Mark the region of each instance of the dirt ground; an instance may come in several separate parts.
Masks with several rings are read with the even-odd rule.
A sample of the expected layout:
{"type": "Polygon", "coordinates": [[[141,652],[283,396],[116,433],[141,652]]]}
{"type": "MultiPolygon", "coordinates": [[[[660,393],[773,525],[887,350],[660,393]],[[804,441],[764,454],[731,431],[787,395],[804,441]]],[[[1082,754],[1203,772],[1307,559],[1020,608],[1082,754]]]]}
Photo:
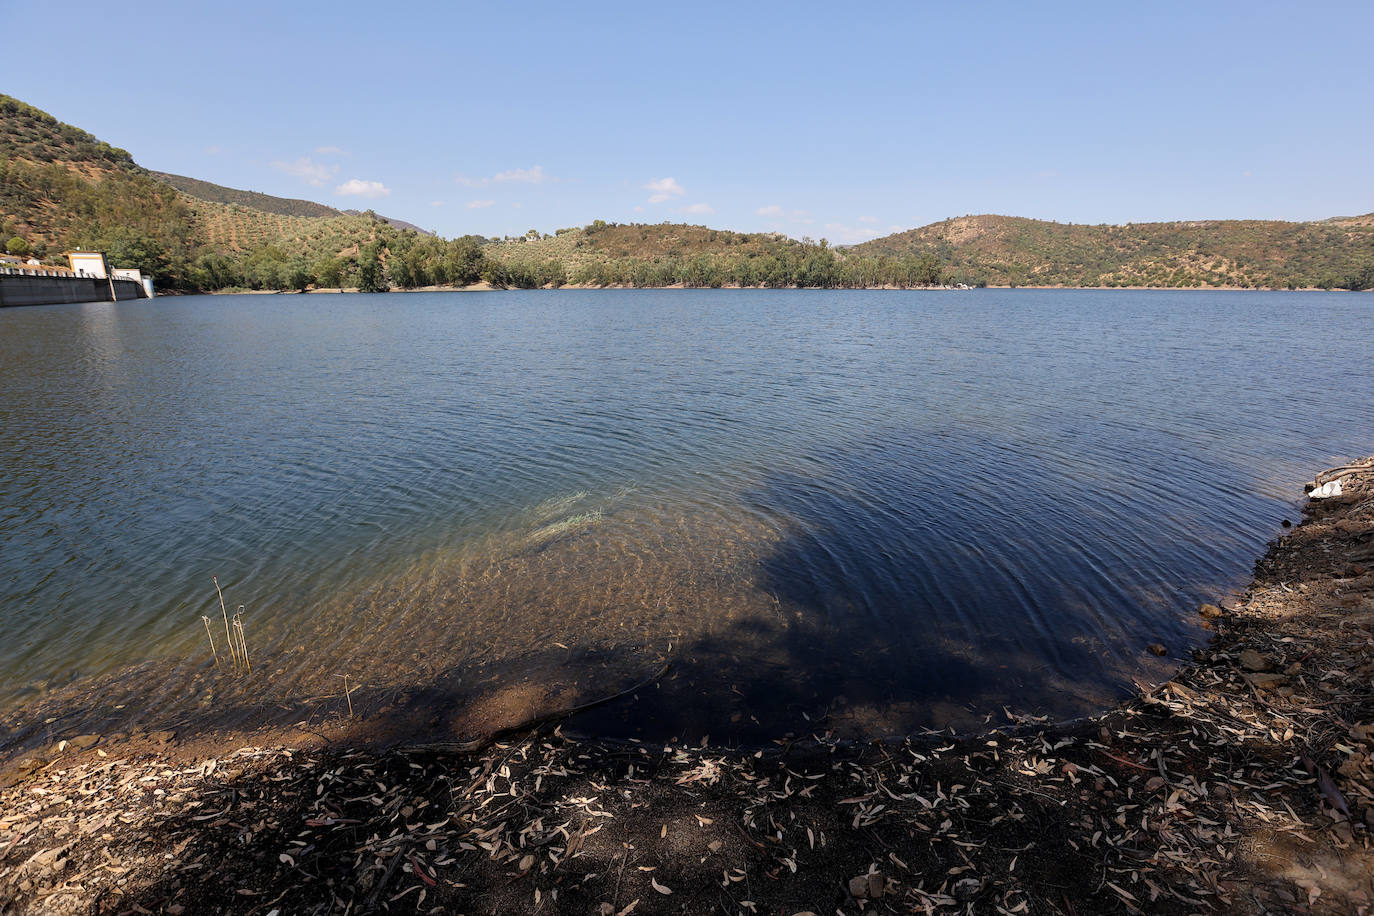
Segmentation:
{"type": "Polygon", "coordinates": [[[591,742],[567,737],[554,722],[470,746],[350,751],[308,734],[273,733],[271,743],[228,750],[155,733],[131,742],[91,735],[60,743],[6,765],[0,783],[0,913],[442,913],[653,914],[657,913],[828,914],[1368,913],[1374,903],[1374,466],[1344,475],[1342,495],[1309,503],[1303,523],[1271,545],[1246,593],[1227,607],[1199,609],[1215,638],[1173,679],[1092,720],[1055,725],[1024,718],[977,737],[929,735],[896,744],[842,744],[821,733],[752,753],[591,742]]]}

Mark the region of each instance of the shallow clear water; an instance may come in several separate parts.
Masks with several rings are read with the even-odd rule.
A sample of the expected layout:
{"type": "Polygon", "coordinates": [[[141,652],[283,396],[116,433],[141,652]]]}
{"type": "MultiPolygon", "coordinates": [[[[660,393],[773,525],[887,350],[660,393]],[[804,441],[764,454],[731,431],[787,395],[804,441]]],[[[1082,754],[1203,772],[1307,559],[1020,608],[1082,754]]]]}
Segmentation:
{"type": "Polygon", "coordinates": [[[635,705],[586,717],[584,727],[609,733],[749,735],[815,727],[888,732],[979,721],[986,713],[1080,714],[1120,696],[1133,679],[1162,673],[1143,647],[1159,640],[1177,657],[1205,636],[1192,623],[1195,604],[1239,585],[1319,468],[1374,450],[1374,298],[1349,294],[1117,291],[830,292],[665,290],[208,297],[0,310],[0,706],[22,730],[27,709],[99,704],[131,710],[236,709],[244,717],[333,695],[343,672],[365,688],[358,701],[377,716],[419,696],[438,707],[516,683],[557,683],[562,699],[584,698],[652,671],[671,646],[674,674],[635,705]],[[240,604],[256,674],[236,678],[213,669],[202,614],[224,632],[211,575],[218,575],[231,614],[240,604]]]}

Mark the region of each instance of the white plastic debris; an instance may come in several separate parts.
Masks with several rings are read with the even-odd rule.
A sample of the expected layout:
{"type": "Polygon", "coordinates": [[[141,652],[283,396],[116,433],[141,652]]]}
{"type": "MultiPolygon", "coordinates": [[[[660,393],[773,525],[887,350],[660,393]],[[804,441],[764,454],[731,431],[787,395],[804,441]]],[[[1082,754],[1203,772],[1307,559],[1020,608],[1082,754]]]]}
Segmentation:
{"type": "Polygon", "coordinates": [[[1338,478],[1315,488],[1308,494],[1311,499],[1321,499],[1331,497],[1342,496],[1342,479],[1338,478]]]}

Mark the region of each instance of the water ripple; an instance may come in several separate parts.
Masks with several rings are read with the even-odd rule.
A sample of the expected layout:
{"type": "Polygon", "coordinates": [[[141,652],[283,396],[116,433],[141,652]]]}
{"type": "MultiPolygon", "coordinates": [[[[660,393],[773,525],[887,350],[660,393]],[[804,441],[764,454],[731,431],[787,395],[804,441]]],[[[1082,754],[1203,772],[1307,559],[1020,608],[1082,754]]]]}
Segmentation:
{"type": "Polygon", "coordinates": [[[1333,398],[1333,392],[1367,392],[1374,314],[1361,297],[1311,294],[1045,291],[897,292],[570,292],[208,298],[0,310],[0,710],[76,688],[109,704],[169,710],[239,705],[245,716],[329,693],[337,670],[364,671],[374,690],[399,692],[472,678],[473,670],[579,678],[634,666],[673,641],[681,670],[634,716],[591,720],[597,728],[629,734],[683,731],[700,716],[726,717],[715,733],[808,726],[800,712],[897,731],[974,719],[1005,704],[1069,715],[1111,700],[1134,677],[1160,673],[1144,644],[1164,640],[1176,656],[1203,637],[1190,621],[1194,605],[1240,584],[1315,468],[1374,450],[1374,397],[1333,398]],[[218,612],[211,574],[244,611],[267,681],[244,686],[215,676],[200,617],[218,612]],[[1339,319],[1343,331],[1297,359],[1287,344],[1339,319]]]}

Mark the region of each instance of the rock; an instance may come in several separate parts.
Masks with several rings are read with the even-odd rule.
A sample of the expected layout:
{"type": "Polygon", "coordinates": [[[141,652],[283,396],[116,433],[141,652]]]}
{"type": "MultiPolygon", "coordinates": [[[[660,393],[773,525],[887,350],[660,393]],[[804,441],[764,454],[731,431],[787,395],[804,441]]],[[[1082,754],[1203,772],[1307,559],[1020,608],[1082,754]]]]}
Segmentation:
{"type": "Polygon", "coordinates": [[[1251,672],[1260,672],[1267,671],[1270,667],[1270,663],[1268,659],[1256,651],[1251,649],[1245,649],[1239,653],[1238,660],[1242,667],[1251,672]]]}
{"type": "Polygon", "coordinates": [[[848,889],[851,896],[857,899],[862,899],[866,897],[868,892],[868,877],[865,875],[851,878],[848,883],[848,889]]]}
{"type": "Polygon", "coordinates": [[[0,780],[0,787],[7,787],[18,783],[42,768],[47,762],[43,756],[35,753],[16,760],[0,780]]]}
{"type": "Polygon", "coordinates": [[[1262,689],[1273,689],[1282,685],[1286,682],[1286,678],[1282,675],[1274,673],[1262,672],[1256,672],[1252,673],[1244,673],[1244,678],[1257,688],[1262,689]]]}
{"type": "Polygon", "coordinates": [[[67,741],[67,745],[68,749],[77,750],[83,750],[88,749],[99,743],[101,739],[99,735],[91,734],[86,734],[72,738],[67,741]]]}
{"type": "Polygon", "coordinates": [[[1199,606],[1199,614],[1204,618],[1210,619],[1222,616],[1223,612],[1221,608],[1213,604],[1206,603],[1199,606]]]}
{"type": "Polygon", "coordinates": [[[175,742],[176,736],[173,731],[156,731],[149,734],[148,739],[157,744],[165,746],[175,742]]]}
{"type": "Polygon", "coordinates": [[[868,895],[870,899],[879,899],[884,895],[886,882],[883,876],[879,873],[873,873],[868,876],[868,895]]]}
{"type": "Polygon", "coordinates": [[[1162,643],[1152,643],[1147,648],[1153,655],[1161,657],[1167,655],[1167,649],[1162,643]]]}
{"type": "Polygon", "coordinates": [[[967,901],[971,900],[979,894],[981,890],[981,880],[976,878],[963,878],[956,882],[952,888],[953,896],[960,901],[967,901]]]}

